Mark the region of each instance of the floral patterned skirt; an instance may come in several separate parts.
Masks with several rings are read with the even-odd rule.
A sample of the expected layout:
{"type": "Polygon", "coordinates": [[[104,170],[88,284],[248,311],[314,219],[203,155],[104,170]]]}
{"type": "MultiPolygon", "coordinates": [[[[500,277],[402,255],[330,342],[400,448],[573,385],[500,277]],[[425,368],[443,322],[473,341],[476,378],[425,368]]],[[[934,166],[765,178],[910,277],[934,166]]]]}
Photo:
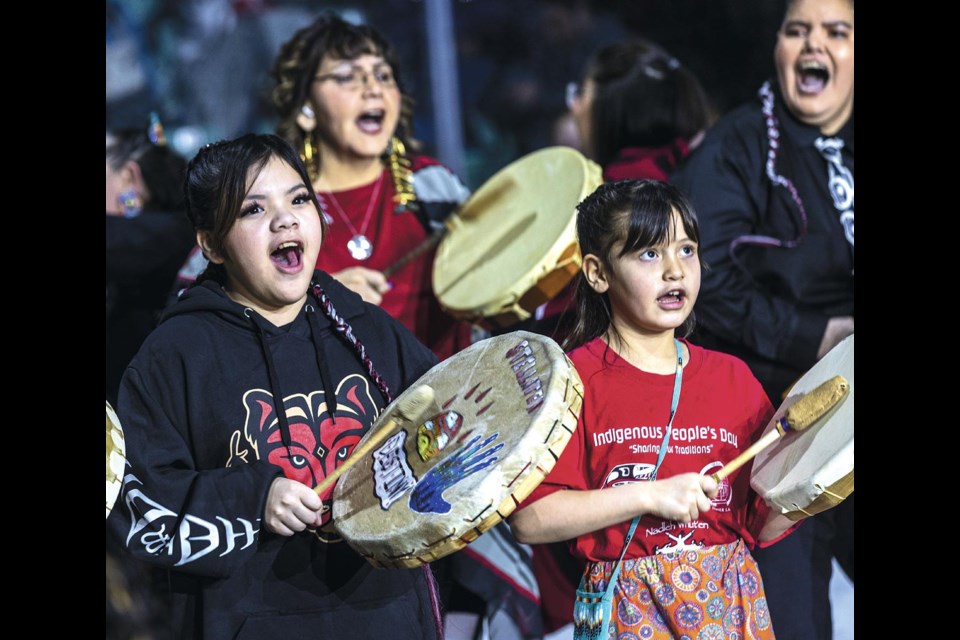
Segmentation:
{"type": "MultiPolygon", "coordinates": [[[[775,638],[760,575],[755,561],[742,540],[732,543],[634,559],[624,559],[613,595],[609,639],[621,640],[675,639],[680,640],[766,640],[775,638]]],[[[587,562],[582,590],[602,593],[606,588],[616,562],[587,562]]]]}

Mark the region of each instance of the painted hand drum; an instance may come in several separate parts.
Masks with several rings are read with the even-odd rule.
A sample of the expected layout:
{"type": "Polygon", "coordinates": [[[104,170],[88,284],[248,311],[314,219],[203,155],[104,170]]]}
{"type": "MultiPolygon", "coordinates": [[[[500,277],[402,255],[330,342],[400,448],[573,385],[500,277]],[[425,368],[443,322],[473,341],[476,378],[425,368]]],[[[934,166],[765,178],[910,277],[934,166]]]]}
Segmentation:
{"type": "Polygon", "coordinates": [[[798,397],[838,374],[844,376],[850,385],[847,395],[822,418],[803,431],[787,434],[754,458],[750,485],[770,503],[777,505],[785,516],[794,521],[824,511],[842,502],[854,489],[854,397],[856,386],[854,379],[854,336],[851,335],[838,344],[795,383],[781,406],[791,403],[798,397]]]}
{"type": "MultiPolygon", "coordinates": [[[[583,386],[576,371],[556,342],[539,335],[520,331],[480,341],[428,371],[412,388],[426,384],[435,390],[434,406],[413,423],[401,423],[369,457],[347,470],[333,490],[333,524],[350,546],[376,567],[410,568],[429,562],[461,549],[513,512],[517,504],[527,497],[553,467],[576,427],[582,402],[583,386]]],[[[357,449],[391,416],[391,408],[401,402],[409,390],[383,412],[357,449]]]]}
{"type": "Polygon", "coordinates": [[[119,493],[125,468],[125,444],[123,432],[118,418],[110,404],[106,401],[106,517],[110,513],[119,493]]]}
{"type": "Polygon", "coordinates": [[[576,206],[602,183],[601,168],[570,147],[550,147],[527,155],[508,165],[485,182],[459,210],[448,218],[446,234],[438,247],[433,268],[433,290],[440,304],[454,317],[489,328],[508,327],[529,317],[537,307],[556,296],[576,275],[582,262],[575,231],[576,206]]]}

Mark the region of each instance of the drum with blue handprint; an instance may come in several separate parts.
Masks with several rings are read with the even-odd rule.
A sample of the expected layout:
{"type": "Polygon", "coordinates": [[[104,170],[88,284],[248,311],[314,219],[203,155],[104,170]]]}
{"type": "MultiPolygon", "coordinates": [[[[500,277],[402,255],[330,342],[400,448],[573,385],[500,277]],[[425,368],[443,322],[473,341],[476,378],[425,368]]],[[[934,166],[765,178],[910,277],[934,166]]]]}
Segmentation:
{"type": "MultiPolygon", "coordinates": [[[[481,341],[430,369],[411,389],[426,383],[434,389],[436,405],[415,423],[399,423],[370,457],[345,472],[333,492],[333,524],[353,549],[377,567],[409,568],[433,561],[462,548],[512,513],[551,470],[577,425],[584,390],[577,372],[558,345],[548,337],[519,331],[481,341]]],[[[389,406],[368,432],[374,434],[392,413],[389,406]]],[[[402,402],[406,392],[394,401],[402,402]]]]}

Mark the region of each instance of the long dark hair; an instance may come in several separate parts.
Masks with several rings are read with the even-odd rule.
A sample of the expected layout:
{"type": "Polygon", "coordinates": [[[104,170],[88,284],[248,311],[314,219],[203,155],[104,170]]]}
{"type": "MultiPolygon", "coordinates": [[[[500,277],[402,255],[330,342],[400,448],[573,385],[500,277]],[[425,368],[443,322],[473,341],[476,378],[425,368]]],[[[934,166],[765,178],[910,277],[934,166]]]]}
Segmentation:
{"type": "MultiPolygon", "coordinates": [[[[665,182],[654,180],[632,179],[605,183],[577,206],[577,235],[582,255],[594,254],[608,270],[613,260],[635,251],[661,243],[670,236],[673,210],[679,213],[684,229],[691,240],[699,243],[699,226],[694,210],[685,196],[675,187],[665,182]],[[615,256],[613,250],[618,241],[623,241],[623,248],[615,256]]],[[[576,324],[564,343],[564,349],[570,350],[584,344],[612,329],[612,307],[607,293],[600,294],[593,289],[582,272],[577,276],[576,291],[576,324]]],[[[692,312],[677,331],[683,337],[689,335],[696,323],[692,312]]]]}
{"type": "MultiPolygon", "coordinates": [[[[204,146],[189,163],[183,189],[188,217],[196,230],[207,232],[211,249],[222,255],[224,239],[238,217],[248,189],[247,178],[252,168],[258,174],[271,158],[276,157],[290,166],[297,172],[309,192],[320,219],[324,235],[326,228],[309,175],[298,154],[287,141],[274,134],[248,134],[232,140],[226,140],[204,146]]],[[[223,284],[225,275],[221,266],[211,263],[197,281],[212,278],[223,284]]]]}
{"type": "Polygon", "coordinates": [[[689,139],[712,124],[715,118],[706,93],[697,77],[675,58],[653,43],[638,39],[608,46],[598,51],[588,65],[584,80],[593,80],[595,91],[591,109],[591,134],[594,159],[603,166],[609,164],[624,147],[657,147],[669,144],[679,137],[689,139]]]}

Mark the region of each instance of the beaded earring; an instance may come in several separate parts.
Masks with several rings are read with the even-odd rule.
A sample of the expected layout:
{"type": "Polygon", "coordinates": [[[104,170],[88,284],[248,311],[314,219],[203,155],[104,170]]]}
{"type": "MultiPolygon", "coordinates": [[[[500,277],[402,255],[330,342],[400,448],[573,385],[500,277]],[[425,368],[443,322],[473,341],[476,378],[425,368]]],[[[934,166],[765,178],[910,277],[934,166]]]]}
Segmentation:
{"type": "Polygon", "coordinates": [[[314,182],[319,178],[319,158],[315,152],[312,142],[312,132],[304,132],[302,149],[301,154],[301,159],[306,167],[311,178],[314,182]],[[315,157],[317,158],[315,162],[315,157]]]}
{"type": "MultiPolygon", "coordinates": [[[[314,166],[314,162],[315,152],[312,139],[313,131],[303,131],[303,142],[301,154],[301,159],[304,163],[312,180],[316,181],[319,175],[319,168],[314,166]]],[[[301,106],[301,113],[308,118],[315,119],[315,113],[309,105],[305,104],[301,106]]]]}
{"type": "Polygon", "coordinates": [[[304,136],[303,149],[302,154],[302,159],[308,166],[312,164],[314,155],[312,143],[310,137],[310,133],[306,133],[304,136]]]}
{"type": "Polygon", "coordinates": [[[388,155],[388,161],[395,192],[393,199],[396,212],[412,208],[411,202],[415,204],[416,197],[413,186],[413,180],[412,163],[406,155],[405,146],[399,138],[395,136],[391,139],[388,155]]]}
{"type": "Polygon", "coordinates": [[[124,217],[131,218],[138,216],[142,211],[142,201],[138,193],[133,189],[129,189],[118,194],[117,199],[124,217]]]}

